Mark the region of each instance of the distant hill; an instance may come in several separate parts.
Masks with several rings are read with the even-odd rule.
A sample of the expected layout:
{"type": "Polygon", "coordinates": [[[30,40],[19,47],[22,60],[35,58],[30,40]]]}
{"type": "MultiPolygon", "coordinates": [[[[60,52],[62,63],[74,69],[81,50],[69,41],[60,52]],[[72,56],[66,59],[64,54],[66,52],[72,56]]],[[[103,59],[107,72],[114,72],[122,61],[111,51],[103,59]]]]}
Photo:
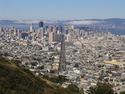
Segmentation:
{"type": "MultiPolygon", "coordinates": [[[[117,24],[125,24],[125,19],[117,18],[112,18],[108,19],[83,19],[71,20],[42,20],[43,21],[44,21],[45,24],[62,24],[67,25],[65,24],[76,25],[84,25],[91,24],[95,24],[102,23],[100,24],[105,23],[109,24],[107,23],[117,24]]],[[[41,20],[4,20],[0,20],[0,26],[7,26],[22,25],[27,25],[34,24],[38,24],[41,20]]]]}
{"type": "Polygon", "coordinates": [[[66,24],[75,25],[77,27],[87,27],[92,31],[106,32],[110,32],[114,34],[121,35],[125,35],[125,19],[115,18],[111,18],[109,19],[92,19],[78,20],[72,20],[65,23],[66,24]]]}
{"type": "MultiPolygon", "coordinates": [[[[42,79],[33,75],[30,71],[22,68],[17,65],[18,61],[11,60],[11,61],[7,59],[0,57],[0,94],[81,94],[77,88],[75,89],[73,89],[73,86],[71,86],[65,89],[61,87],[52,85],[53,84],[48,84],[45,79],[42,79]]],[[[51,81],[50,83],[52,83],[51,81]]]]}
{"type": "MultiPolygon", "coordinates": [[[[57,21],[49,20],[43,20],[46,25],[50,24],[53,25],[72,25],[79,26],[83,27],[86,26],[92,29],[93,30],[107,32],[111,32],[115,34],[121,35],[124,34],[125,36],[125,19],[117,18],[112,18],[108,19],[85,19],[69,20],[55,20],[57,21]]],[[[32,23],[34,28],[38,28],[38,22],[42,20],[19,20],[21,21],[17,20],[0,20],[0,27],[11,27],[13,26],[19,29],[25,30],[29,29],[30,24],[32,23]]]]}

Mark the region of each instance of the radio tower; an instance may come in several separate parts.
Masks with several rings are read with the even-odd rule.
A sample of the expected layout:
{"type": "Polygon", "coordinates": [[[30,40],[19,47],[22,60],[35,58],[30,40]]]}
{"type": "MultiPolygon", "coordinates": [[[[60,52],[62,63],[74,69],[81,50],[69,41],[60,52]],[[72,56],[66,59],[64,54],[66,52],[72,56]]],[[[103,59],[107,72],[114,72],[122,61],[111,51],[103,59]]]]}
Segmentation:
{"type": "Polygon", "coordinates": [[[60,53],[59,66],[59,72],[67,71],[66,70],[66,64],[65,51],[65,41],[64,34],[61,34],[61,48],[60,53]]]}

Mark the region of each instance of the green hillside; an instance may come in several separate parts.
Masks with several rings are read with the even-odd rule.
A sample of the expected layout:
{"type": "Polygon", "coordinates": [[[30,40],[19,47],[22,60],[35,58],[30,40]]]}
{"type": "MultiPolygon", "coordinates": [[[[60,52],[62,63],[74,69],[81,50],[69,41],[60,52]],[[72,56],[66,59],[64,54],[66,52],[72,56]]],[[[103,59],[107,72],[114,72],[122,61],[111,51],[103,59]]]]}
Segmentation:
{"type": "Polygon", "coordinates": [[[40,78],[35,76],[29,71],[20,67],[16,64],[17,62],[18,61],[11,60],[11,61],[4,58],[1,58],[0,56],[0,94],[82,94],[80,93],[79,93],[79,89],[74,89],[72,88],[77,88],[72,86],[71,86],[65,89],[63,88],[50,85],[46,82],[46,80],[40,78]]]}

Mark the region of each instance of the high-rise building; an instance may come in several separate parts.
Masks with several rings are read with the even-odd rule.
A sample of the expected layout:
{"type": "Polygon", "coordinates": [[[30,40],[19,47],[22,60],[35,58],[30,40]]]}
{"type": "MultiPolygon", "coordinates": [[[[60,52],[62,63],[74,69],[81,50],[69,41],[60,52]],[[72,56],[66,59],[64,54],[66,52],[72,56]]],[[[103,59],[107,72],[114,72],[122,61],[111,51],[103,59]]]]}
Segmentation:
{"type": "Polygon", "coordinates": [[[18,28],[17,33],[17,39],[20,39],[21,37],[21,33],[18,28]]]}
{"type": "Polygon", "coordinates": [[[48,41],[50,45],[54,40],[54,32],[49,32],[49,36],[48,41]]]}
{"type": "Polygon", "coordinates": [[[39,28],[36,33],[36,37],[39,39],[43,39],[44,35],[44,29],[43,28],[39,28]]]}
{"type": "Polygon", "coordinates": [[[39,21],[39,26],[40,28],[44,26],[44,22],[42,20],[40,23],[39,21]]]}
{"type": "Polygon", "coordinates": [[[33,32],[33,27],[31,23],[29,32],[33,32]]]}
{"type": "Polygon", "coordinates": [[[65,50],[65,43],[64,34],[62,34],[61,39],[61,48],[60,53],[59,66],[59,72],[67,71],[66,70],[66,63],[65,50]]]}

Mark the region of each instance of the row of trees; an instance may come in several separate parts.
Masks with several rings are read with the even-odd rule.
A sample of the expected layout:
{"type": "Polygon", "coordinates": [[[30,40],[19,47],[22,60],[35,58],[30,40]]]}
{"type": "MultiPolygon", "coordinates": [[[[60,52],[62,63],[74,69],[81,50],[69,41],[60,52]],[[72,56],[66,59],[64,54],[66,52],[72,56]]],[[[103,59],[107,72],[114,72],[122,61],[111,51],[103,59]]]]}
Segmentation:
{"type": "Polygon", "coordinates": [[[113,90],[111,85],[110,84],[98,82],[96,86],[92,87],[90,87],[89,91],[88,89],[88,94],[114,94],[114,90],[113,90]]]}
{"type": "MultiPolygon", "coordinates": [[[[96,86],[92,87],[90,87],[89,91],[88,89],[88,94],[117,94],[116,91],[115,93],[112,87],[113,86],[108,83],[106,83],[98,82],[96,86]]],[[[125,90],[124,92],[120,92],[120,94],[125,94],[125,90]]]]}

